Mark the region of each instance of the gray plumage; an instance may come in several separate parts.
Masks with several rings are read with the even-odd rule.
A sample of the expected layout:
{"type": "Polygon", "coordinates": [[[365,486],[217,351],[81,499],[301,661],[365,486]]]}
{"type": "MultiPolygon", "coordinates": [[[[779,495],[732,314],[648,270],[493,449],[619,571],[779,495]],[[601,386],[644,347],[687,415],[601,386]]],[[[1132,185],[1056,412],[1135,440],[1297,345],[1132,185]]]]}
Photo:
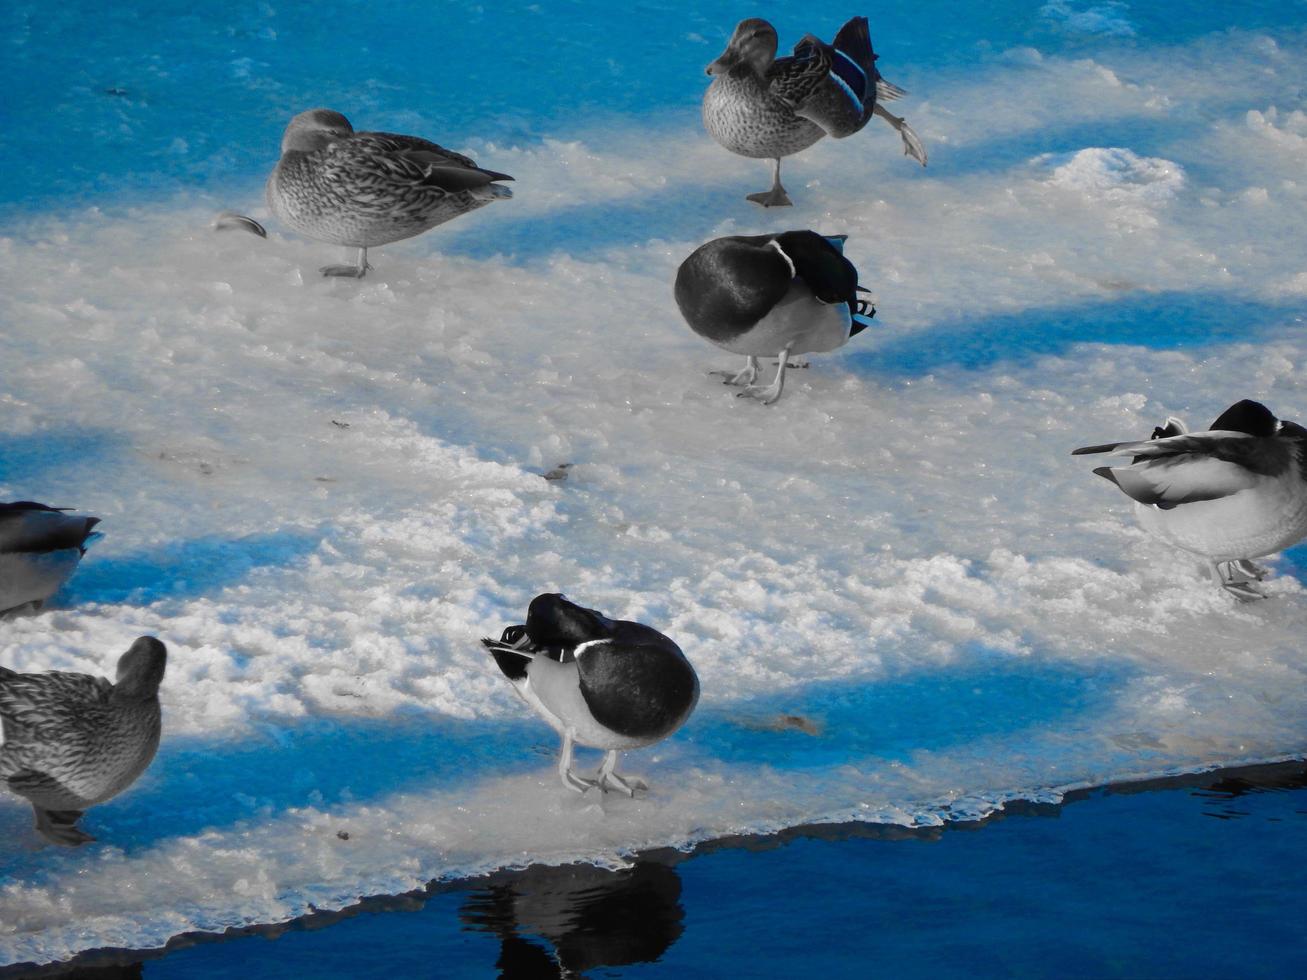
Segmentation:
{"type": "Polygon", "coordinates": [[[0,614],[30,604],[37,609],[68,580],[76,569],[99,518],[68,515],[65,510],[30,501],[0,503],[0,614]]]}
{"type": "Polygon", "coordinates": [[[367,269],[365,249],[412,237],[497,199],[512,197],[511,191],[497,182],[513,179],[508,175],[480,168],[470,159],[419,137],[377,132],[356,132],[344,115],[329,109],[313,109],[293,117],[283,136],[281,156],[265,187],[269,206],[275,215],[290,228],[315,240],[362,250],[357,267],[325,267],[325,275],[363,275],[367,269]]]}
{"type": "Polygon", "coordinates": [[[56,671],[37,674],[22,674],[0,667],[0,718],[4,740],[0,747],[0,781],[33,804],[37,831],[53,843],[71,847],[95,839],[75,826],[86,807],[109,800],[132,784],[153,760],[160,740],[161,722],[158,689],[166,668],[166,647],[154,637],[140,637],[118,661],[116,682],[84,674],[56,671]]]}

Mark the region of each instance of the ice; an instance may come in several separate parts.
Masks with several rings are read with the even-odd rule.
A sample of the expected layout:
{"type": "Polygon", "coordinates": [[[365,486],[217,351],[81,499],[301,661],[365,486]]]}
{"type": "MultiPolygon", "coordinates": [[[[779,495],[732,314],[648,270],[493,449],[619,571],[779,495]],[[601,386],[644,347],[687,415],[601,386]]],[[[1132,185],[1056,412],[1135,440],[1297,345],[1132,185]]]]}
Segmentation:
{"type": "Polygon", "coordinates": [[[1039,9],[1041,16],[1060,26],[1064,30],[1075,33],[1122,37],[1134,36],[1137,30],[1128,17],[1129,5],[1115,0],[1100,4],[1092,4],[1083,8],[1063,0],[1052,0],[1039,9]]]}
{"type": "Polygon", "coordinates": [[[104,536],[49,612],[4,623],[0,662],[17,669],[107,672],[135,635],[154,633],[170,645],[163,749],[137,787],[84,819],[102,842],[72,853],[40,846],[20,799],[0,797],[0,963],[54,960],[91,946],[154,946],[181,932],[272,921],[450,877],[536,861],[619,863],[636,850],[841,818],[926,825],[983,815],[1015,798],[1054,799],[1072,787],[1307,752],[1302,549],[1275,560],[1269,602],[1238,607],[1192,561],[1142,534],[1126,499],[1069,454],[1077,445],[1145,435],[1169,414],[1203,426],[1235,399],[1257,397],[1283,418],[1307,418],[1304,333],[1302,47],[1236,31],[1165,47],[998,58],[932,79],[903,109],[933,150],[930,170],[908,167],[888,129],[820,145],[786,164],[794,211],[762,214],[741,198],[766,179],[765,166],[720,152],[689,117],[560,126],[545,139],[470,139],[461,148],[518,178],[515,199],[370,256],[377,269],[362,281],[323,280],[315,271],[338,253],[269,224],[269,240],[208,227],[224,207],[266,219],[256,168],[200,195],[60,210],[11,222],[0,244],[0,499],[34,498],[102,516],[104,536]],[[703,680],[702,704],[680,734],[623,762],[653,787],[636,801],[568,795],[554,773],[555,738],[515,697],[476,641],[521,618],[531,596],[549,590],[663,629],[683,646],[703,680]],[[849,233],[848,253],[878,297],[877,326],[790,376],[785,397],[769,409],[737,398],[706,372],[735,365],[680,321],[669,288],[678,262],[708,236],[786,227],[849,233]]]}

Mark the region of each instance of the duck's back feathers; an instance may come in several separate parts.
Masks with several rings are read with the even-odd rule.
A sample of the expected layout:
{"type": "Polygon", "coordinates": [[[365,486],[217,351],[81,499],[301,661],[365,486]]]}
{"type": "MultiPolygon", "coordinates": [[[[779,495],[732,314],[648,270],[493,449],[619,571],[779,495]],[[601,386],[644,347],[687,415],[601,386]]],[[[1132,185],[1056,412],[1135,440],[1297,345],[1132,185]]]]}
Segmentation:
{"type": "Polygon", "coordinates": [[[509,176],[477,167],[472,159],[418,137],[378,132],[362,132],[333,142],[321,153],[324,179],[354,183],[365,175],[399,184],[407,184],[450,193],[483,188],[495,181],[514,179],[509,176]]]}
{"type": "Polygon", "coordinates": [[[80,673],[53,671],[37,674],[22,674],[0,667],[0,720],[3,724],[4,748],[16,750],[23,746],[44,744],[53,736],[70,731],[81,731],[84,727],[82,718],[109,704],[113,686],[108,680],[80,673]]]}
{"type": "Polygon", "coordinates": [[[767,244],[776,236],[729,236],[706,243],[689,256],[679,267],[674,289],[675,299],[685,319],[696,332],[712,341],[727,341],[745,332],[770,312],[787,294],[796,269],[784,255],[767,244]]]}
{"type": "MultiPolygon", "coordinates": [[[[850,317],[875,315],[868,304],[858,299],[858,276],[856,268],[843,256],[841,244],[807,230],[760,236],[728,236],[705,243],[684,261],[678,271],[674,292],[681,314],[697,333],[715,343],[726,344],[746,333],[768,316],[799,282],[820,302],[827,305],[848,304],[850,317]]],[[[866,322],[857,322],[857,329],[862,329],[866,322]]]]}

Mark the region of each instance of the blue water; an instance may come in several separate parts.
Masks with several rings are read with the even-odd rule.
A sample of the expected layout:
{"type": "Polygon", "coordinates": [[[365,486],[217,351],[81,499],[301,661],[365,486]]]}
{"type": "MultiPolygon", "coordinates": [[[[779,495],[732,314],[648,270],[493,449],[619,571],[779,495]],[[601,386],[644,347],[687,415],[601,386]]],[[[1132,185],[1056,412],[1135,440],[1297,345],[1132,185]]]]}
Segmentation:
{"type": "Polygon", "coordinates": [[[139,968],[149,978],[340,976],[542,977],[561,976],[558,963],[592,977],[943,977],[1290,977],[1307,971],[1301,928],[1307,912],[1307,766],[1292,764],[1088,793],[1062,806],[1030,807],[984,823],[924,831],[867,827],[813,827],[778,838],[725,841],[686,859],[670,854],[652,855],[627,872],[536,868],[421,896],[397,898],[236,940],[182,947],[139,968]]]}

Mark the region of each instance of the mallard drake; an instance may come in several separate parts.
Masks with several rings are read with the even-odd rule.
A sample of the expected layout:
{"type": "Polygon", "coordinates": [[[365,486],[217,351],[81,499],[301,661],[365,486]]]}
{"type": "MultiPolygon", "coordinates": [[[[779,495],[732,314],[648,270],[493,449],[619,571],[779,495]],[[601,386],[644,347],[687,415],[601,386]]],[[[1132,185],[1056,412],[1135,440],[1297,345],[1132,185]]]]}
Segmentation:
{"type": "Polygon", "coordinates": [[[130,786],[154,759],[160,737],[161,723],[158,690],[166,668],[166,646],[154,637],[142,636],[118,660],[116,681],[77,673],[54,671],[37,674],[22,674],[0,667],[0,718],[4,739],[0,747],[0,778],[14,792],[32,802],[36,828],[49,842],[72,847],[95,839],[75,826],[87,807],[108,800],[130,786]]]}
{"type": "Polygon", "coordinates": [[[72,516],[65,513],[68,508],[57,508],[30,501],[0,503],[0,615],[29,604],[36,610],[72,576],[100,518],[72,516]]]}
{"type": "Polygon", "coordinates": [[[792,204],[780,181],[781,159],[811,146],[826,134],[839,139],[860,131],[875,114],[898,130],[906,153],[925,167],[927,158],[923,143],[903,118],[892,115],[883,105],[908,93],[884,80],[877,71],[866,18],[854,17],[841,28],[831,45],[809,34],[797,43],[791,56],[777,59],[778,37],[773,25],[757,17],[739,22],[724,52],[705,69],[714,78],[703,99],[702,116],[706,129],[719,144],[742,156],[774,159],[773,187],[768,191],[747,195],[747,199],[767,207],[792,204]]]}
{"type": "Polygon", "coordinates": [[[842,253],[846,236],[825,236],[804,229],[775,235],[720,237],[699,247],[679,267],[674,287],[675,299],[684,318],[696,333],[729,352],[746,355],[746,367],[738,373],[720,372],[727,384],[745,386],[740,395],[754,397],[769,405],[781,397],[789,355],[836,350],[871,323],[876,311],[870,302],[859,298],[858,271],[842,253]],[[778,355],[779,361],[773,384],[765,387],[753,384],[758,374],[758,356],[778,355]]]}
{"type": "Polygon", "coordinates": [[[472,160],[419,137],[376,132],[356,132],[343,114],[321,107],[298,114],[288,124],[281,143],[281,157],[265,185],[268,203],[274,214],[290,228],[313,239],[358,249],[356,265],[322,267],[322,275],[360,277],[369,269],[366,249],[415,236],[497,199],[511,198],[511,191],[496,182],[514,179],[508,175],[480,168],[472,160]]]}
{"type": "Polygon", "coordinates": [[[1075,455],[1103,453],[1133,457],[1129,465],[1097,468],[1093,472],[1109,480],[1135,501],[1136,516],[1145,530],[1174,546],[1207,559],[1216,584],[1245,602],[1265,597],[1253,584],[1269,572],[1250,560],[1279,551],[1307,537],[1307,429],[1293,422],[1278,420],[1262,403],[1244,399],[1224,411],[1207,431],[1190,433],[1182,421],[1173,417],[1155,429],[1150,440],[1089,446],[1075,450],[1075,455]]]}
{"type": "Polygon", "coordinates": [[[661,632],[640,623],[610,619],[598,612],[578,606],[559,594],[541,594],[530,603],[525,624],[506,627],[498,641],[486,638],[482,642],[523,700],[563,737],[558,770],[564,786],[582,793],[596,785],[603,791],[616,790],[630,796],[647,785],[638,778],[620,776],[615,770],[619,752],[654,744],[675,732],[690,715],[699,697],[698,676],[678,646],[661,632]],[[577,776],[572,770],[574,744],[607,750],[602,764],[594,779],[577,776]]]}

